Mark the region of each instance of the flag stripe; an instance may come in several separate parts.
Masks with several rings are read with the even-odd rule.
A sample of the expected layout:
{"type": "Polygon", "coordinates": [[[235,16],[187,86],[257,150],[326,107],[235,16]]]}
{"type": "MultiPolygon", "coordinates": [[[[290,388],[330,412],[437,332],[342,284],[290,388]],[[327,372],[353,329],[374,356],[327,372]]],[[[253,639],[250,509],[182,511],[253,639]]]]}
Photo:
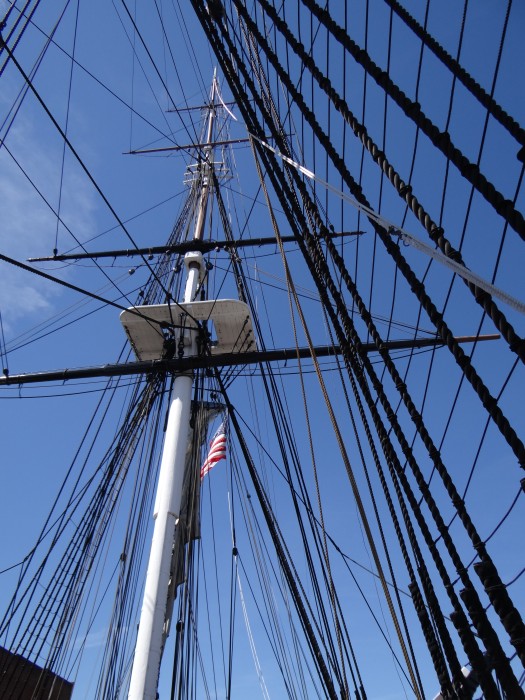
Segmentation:
{"type": "Polygon", "coordinates": [[[210,449],[206,458],[201,468],[200,475],[201,480],[215,465],[219,461],[226,458],[227,442],[225,423],[223,422],[219,427],[210,444],[210,449]]]}

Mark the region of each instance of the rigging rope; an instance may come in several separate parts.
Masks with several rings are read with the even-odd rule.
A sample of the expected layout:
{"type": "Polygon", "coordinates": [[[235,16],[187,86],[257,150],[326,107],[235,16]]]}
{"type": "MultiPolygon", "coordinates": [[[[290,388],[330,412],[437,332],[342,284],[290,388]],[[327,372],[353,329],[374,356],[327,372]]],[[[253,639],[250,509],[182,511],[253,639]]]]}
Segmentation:
{"type": "MultiPolygon", "coordinates": [[[[393,381],[401,390],[401,394],[413,419],[434,462],[438,466],[447,489],[453,502],[460,512],[462,519],[475,547],[483,558],[488,556],[462,503],[458,501],[455,487],[447,473],[414,405],[399,377],[393,381]]],[[[422,301],[431,319],[435,322],[439,319],[438,329],[443,333],[446,327],[442,318],[433,304],[424,291],[423,287],[389,238],[381,227],[376,227],[376,230],[383,240],[387,249],[394,258],[415,292],[418,299],[422,301]]],[[[517,455],[525,454],[525,449],[516,434],[491,397],[490,403],[484,395],[483,402],[486,407],[490,406],[492,417],[499,426],[517,455]]],[[[488,393],[486,388],[461,349],[456,345],[453,350],[455,356],[460,363],[465,375],[472,382],[475,377],[474,385],[481,397],[480,390],[483,385],[483,394],[488,393]]],[[[508,615],[500,614],[500,618],[514,644],[521,647],[520,635],[515,633],[515,607],[511,604],[507,609],[508,615]]],[[[512,673],[506,674],[510,669],[504,660],[505,658],[496,638],[489,635],[492,639],[489,643],[500,660],[502,672],[512,687],[512,673]]],[[[330,240],[325,240],[331,255],[346,279],[346,285],[350,284],[350,279],[345,267],[330,240]]],[[[244,18],[257,33],[257,39],[261,47],[273,58],[273,54],[264,38],[253,25],[242,8],[238,7],[244,18]]],[[[296,92],[285,74],[281,72],[280,76],[294,96],[297,104],[303,109],[307,110],[301,95],[296,92]]],[[[487,585],[487,579],[483,577],[484,588],[494,604],[495,598],[499,597],[498,608],[502,614],[502,599],[498,594],[492,596],[494,589],[487,585]]],[[[381,352],[383,357],[395,379],[397,371],[390,359],[387,352],[381,352]]],[[[443,533],[447,538],[449,551],[453,559],[457,557],[457,552],[449,537],[443,533]]],[[[436,522],[440,521],[440,529],[444,528],[444,524],[436,508],[432,507],[431,511],[436,522]]],[[[432,498],[430,493],[422,481],[419,486],[423,490],[426,499],[432,498]]],[[[303,193],[303,201],[305,196],[303,183],[296,178],[296,185],[303,193]]],[[[339,166],[341,160],[336,154],[332,153],[331,157],[335,164],[339,166]]],[[[382,389],[379,385],[376,389],[380,393],[383,402],[387,401],[382,389]]],[[[333,152],[333,147],[324,140],[328,153],[333,152]]],[[[415,473],[419,473],[419,467],[413,461],[412,468],[415,473]]],[[[402,444],[407,442],[396,427],[402,444]]],[[[344,304],[340,309],[340,313],[348,315],[344,304]]],[[[342,171],[348,179],[350,176],[343,165],[342,171]]],[[[322,222],[316,220],[315,224],[322,230],[322,222]]],[[[469,579],[465,576],[465,585],[471,586],[469,579]]],[[[362,311],[369,318],[366,308],[362,305],[362,311]]],[[[456,567],[462,570],[462,565],[456,560],[456,567]]],[[[302,227],[305,236],[308,229],[307,225],[302,227]]],[[[352,283],[350,287],[354,296],[356,291],[352,283]]],[[[520,462],[525,469],[525,459],[520,458],[520,462]]],[[[314,116],[312,119],[314,127],[318,126],[314,116]]],[[[447,328],[448,344],[451,336],[450,332],[447,328]]],[[[243,63],[239,61],[241,70],[243,69],[243,63]]],[[[223,36],[228,42],[228,35],[223,36]]],[[[479,607],[481,612],[481,604],[476,602],[479,607]]],[[[277,61],[275,68],[279,68],[277,61]]],[[[333,295],[338,295],[334,290],[333,295]]],[[[269,120],[268,126],[272,125],[269,120]]],[[[364,203],[368,206],[365,199],[364,203]]],[[[367,320],[370,329],[369,320],[367,320]]]]}
{"type": "MultiPolygon", "coordinates": [[[[465,634],[468,629],[466,624],[461,623],[462,636],[465,644],[468,645],[470,659],[477,659],[476,665],[481,673],[487,692],[491,680],[487,673],[482,671],[484,664],[479,654],[474,651],[475,643],[474,639],[467,640],[465,634]]],[[[207,17],[201,17],[201,20],[206,28],[211,40],[215,45],[215,49],[219,56],[226,75],[230,76],[230,69],[228,65],[228,61],[223,58],[220,53],[220,43],[216,42],[215,32],[216,28],[214,24],[210,22],[207,17]]],[[[236,50],[226,34],[224,36],[229,47],[229,51],[232,56],[236,57],[236,64],[243,73],[245,79],[249,84],[250,80],[246,73],[242,62],[236,52],[236,50]]],[[[234,94],[238,92],[237,88],[238,83],[236,78],[229,81],[234,94]]],[[[250,118],[247,111],[249,107],[248,103],[244,103],[245,121],[250,124],[250,118]]],[[[427,535],[427,541],[434,557],[438,555],[427,535]]],[[[455,618],[457,624],[461,618],[459,610],[456,603],[455,607],[457,611],[455,618]]],[[[431,509],[434,514],[434,518],[438,516],[438,510],[431,509]]],[[[286,205],[281,197],[281,204],[286,211],[286,205]]],[[[425,533],[425,525],[423,520],[420,525],[425,533]]],[[[278,195],[279,193],[279,187],[283,186],[281,182],[276,189],[278,195]]],[[[242,105],[242,99],[239,94],[238,100],[242,105]]],[[[254,132],[261,132],[257,129],[250,129],[254,132]]],[[[267,172],[271,177],[271,169],[267,172]]],[[[424,490],[424,484],[420,485],[424,490]]],[[[426,493],[427,499],[430,494],[426,493]]],[[[261,104],[261,109],[265,111],[261,104]]],[[[303,231],[307,229],[304,226],[303,231]]],[[[254,96],[257,94],[252,92],[254,96]]]]}
{"type": "Polygon", "coordinates": [[[465,280],[471,282],[474,286],[500,299],[520,313],[525,314],[525,303],[515,298],[484,279],[467,268],[461,263],[443,254],[404,230],[399,228],[367,206],[361,204],[351,197],[318,176],[312,171],[291,159],[256,136],[252,134],[255,139],[281,159],[311,180],[319,183],[342,199],[364,213],[388,231],[391,236],[398,236],[408,245],[422,252],[453,271],[465,280]]]}
{"type": "Polygon", "coordinates": [[[507,200],[483,174],[475,164],[470,162],[452,142],[448,133],[440,131],[422,111],[420,106],[409,99],[398,86],[394,83],[348,35],[333,19],[328,11],[320,6],[313,0],[301,0],[327,28],[334,36],[349,52],[360,65],[372,76],[379,86],[387,91],[389,95],[403,111],[428,137],[433,145],[441,151],[456,166],[463,177],[468,180],[493,207],[497,213],[504,217],[523,240],[525,240],[525,219],[510,200],[507,200]]]}
{"type": "MultiPolygon", "coordinates": [[[[400,18],[421,40],[423,45],[429,48],[434,54],[469,91],[506,130],[516,139],[521,146],[525,148],[525,130],[494,100],[493,95],[486,92],[483,88],[463,66],[447,52],[441,44],[423,27],[417,21],[397,0],[384,0],[400,18]]],[[[518,155],[519,160],[523,160],[525,153],[522,149],[518,155]]]]}
{"type": "MultiPolygon", "coordinates": [[[[315,79],[344,117],[345,123],[349,124],[357,138],[359,138],[394,186],[400,196],[404,198],[410,208],[427,231],[430,237],[439,247],[444,255],[464,267],[464,262],[459,251],[454,248],[445,236],[442,228],[435,223],[412,192],[412,187],[404,182],[389,162],[383,150],[379,149],[370,137],[364,125],[359,123],[346,104],[333,88],[330,79],[318,69],[311,55],[307,54],[302,44],[296,40],[286,24],[269,4],[267,0],[259,0],[275,24],[281,31],[292,48],[299,56],[304,66],[308,67],[315,79]]],[[[485,309],[507,341],[511,349],[519,354],[521,359],[525,364],[525,341],[516,334],[514,329],[493,301],[480,291],[476,284],[476,279],[466,276],[473,273],[468,272],[464,277],[474,283],[469,288],[477,302],[485,309]]],[[[315,174],[291,161],[294,167],[298,167],[303,174],[315,179],[315,174]]],[[[325,181],[321,181],[323,185],[340,196],[341,188],[335,188],[325,181]]],[[[354,206],[363,207],[363,202],[357,203],[350,197],[348,201],[354,206]]],[[[363,210],[373,217],[377,216],[369,206],[363,210]]],[[[483,287],[484,281],[479,277],[482,284],[478,286],[490,293],[493,285],[488,289],[483,287]]],[[[501,292],[506,302],[507,294],[501,292]]],[[[517,307],[524,305],[516,301],[517,307]]],[[[386,222],[389,229],[393,224],[386,222]]],[[[379,217],[378,222],[385,221],[379,217]]],[[[514,300],[507,303],[514,304],[514,300]]],[[[345,176],[341,175],[343,182],[345,176]]]]}

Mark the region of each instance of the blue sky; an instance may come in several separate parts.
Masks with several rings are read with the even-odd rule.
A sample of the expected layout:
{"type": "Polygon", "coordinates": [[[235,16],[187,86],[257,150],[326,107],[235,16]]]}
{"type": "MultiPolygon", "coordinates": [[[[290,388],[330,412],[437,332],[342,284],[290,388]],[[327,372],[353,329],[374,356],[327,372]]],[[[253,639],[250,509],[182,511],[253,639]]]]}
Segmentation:
{"type": "MultiPolygon", "coordinates": [[[[174,70],[153,9],[139,7],[137,18],[167,83],[163,85],[139,45],[135,62],[124,28],[130,25],[121,6],[97,2],[80,6],[76,53],[69,116],[66,110],[70,63],[59,49],[50,46],[34,83],[60,124],[68,123],[68,136],[137,245],[160,245],[170,232],[183,197],[186,156],[126,156],[129,149],[168,144],[167,133],[179,144],[190,142],[194,125],[164,111],[170,102],[165,86],[179,107],[204,103],[216,63],[189,6],[164,7],[176,63],[174,70]],[[84,69],[106,85],[102,88],[84,69]],[[145,119],[131,114],[129,104],[145,119]]],[[[30,396],[68,393],[66,388],[12,390],[2,402],[3,482],[0,522],[4,536],[1,568],[20,560],[30,547],[78,443],[81,430],[98,400],[98,392],[42,399],[30,396]]],[[[91,314],[99,305],[65,290],[2,264],[0,303],[10,373],[113,362],[126,342],[115,310],[106,308],[91,314]],[[69,308],[80,320],[70,327],[22,347],[22,334],[69,308]]],[[[9,133],[0,135],[38,189],[60,213],[67,227],[92,250],[127,248],[131,244],[72,156],[66,152],[61,196],[62,143],[33,97],[27,96],[9,133]]],[[[62,225],[57,229],[55,217],[5,150],[0,148],[0,190],[2,194],[1,252],[17,259],[50,254],[55,246],[67,251],[76,245],[62,225]]],[[[424,411],[438,443],[444,434],[442,452],[462,490],[485,424],[478,400],[469,389],[462,392],[454,414],[455,431],[446,431],[446,421],[461,374],[443,350],[436,354],[424,411]]],[[[346,553],[367,568],[373,568],[327,416],[321,409],[315,416],[313,438],[328,531],[344,531],[346,553]]],[[[365,299],[369,300],[372,258],[375,264],[373,313],[389,318],[395,270],[384,252],[374,249],[371,228],[354,210],[317,188],[317,193],[336,228],[366,230],[360,243],[348,242],[344,255],[365,299]]],[[[503,448],[495,427],[489,426],[468,502],[488,535],[516,494],[521,474],[510,451],[503,448]]],[[[343,563],[334,554],[334,573],[342,582],[349,620],[361,642],[360,657],[369,697],[390,699],[406,697],[393,663],[353,585],[345,584],[343,563]]],[[[443,224],[451,241],[459,245],[470,189],[451,167],[447,189],[443,196],[444,162],[422,137],[413,175],[418,197],[437,220],[443,199],[443,224]]],[[[248,252],[244,265],[253,279],[258,311],[266,326],[271,322],[275,347],[293,344],[283,270],[276,254],[254,260],[248,252]],[[267,280],[282,290],[262,285],[267,280]]],[[[504,11],[485,1],[469,8],[461,62],[484,85],[490,87],[504,11]]],[[[108,297],[117,297],[108,277],[133,300],[147,273],[133,258],[104,263],[104,273],[89,264],[38,265],[43,269],[108,297]]],[[[523,58],[524,9],[515,2],[494,97],[522,124],[525,113],[525,95],[518,87],[523,58]]],[[[502,229],[500,219],[476,195],[462,250],[471,269],[490,279],[502,229]]],[[[512,199],[520,171],[511,139],[491,120],[481,167],[506,197],[512,199]]],[[[448,130],[471,160],[476,160],[485,114],[458,85],[448,130]]],[[[226,186],[234,230],[241,230],[258,190],[247,146],[236,149],[231,164],[239,174],[226,186]]],[[[216,467],[207,484],[215,493],[214,528],[222,543],[219,588],[230,587],[230,544],[228,500],[229,464],[216,467]]],[[[427,52],[419,98],[425,112],[443,129],[447,114],[450,80],[427,52]]],[[[418,51],[401,22],[395,21],[391,71],[408,95],[414,97],[418,51]]],[[[415,134],[391,101],[384,151],[407,179],[415,134]]],[[[248,380],[240,377],[232,388],[233,400],[264,434],[263,444],[275,450],[269,411],[248,380]]],[[[506,528],[493,540],[505,581],[521,571],[518,534],[523,524],[523,509],[516,508],[506,528]]],[[[509,230],[495,283],[523,300],[522,242],[509,230]]],[[[455,2],[430,5],[429,28],[451,53],[456,53],[461,9],[455,2]]],[[[476,333],[482,315],[456,280],[446,316],[457,335],[476,333]]],[[[362,174],[372,205],[401,226],[404,208],[385,183],[380,202],[380,177],[376,167],[365,157],[362,174]]],[[[492,391],[498,394],[514,358],[489,343],[476,348],[475,359],[492,391]]],[[[240,695],[260,693],[238,605],[235,690],[240,695]]],[[[298,376],[287,376],[285,393],[310,485],[313,477],[298,376]]],[[[281,478],[260,449],[257,456],[280,520],[294,542],[297,535],[281,478]]],[[[270,697],[282,694],[247,581],[241,580],[270,697]]],[[[385,3],[371,2],[372,22],[367,39],[370,54],[384,68],[387,60],[388,14],[385,3]]],[[[294,251],[290,253],[297,281],[311,298],[303,302],[318,343],[330,343],[313,286],[294,251]]],[[[422,353],[410,362],[399,358],[398,367],[409,372],[409,385],[419,407],[431,356],[422,353]]],[[[366,124],[380,144],[385,102],[371,80],[367,81],[366,124]]],[[[500,403],[523,430],[522,393],[523,375],[517,370],[500,403]]],[[[397,279],[394,321],[414,326],[419,310],[406,286],[397,279]]],[[[345,71],[347,100],[358,116],[362,111],[363,76],[350,59],[345,71]]],[[[5,117],[23,83],[12,65],[1,78],[0,107],[5,117]]],[[[339,187],[340,179],[307,140],[303,154],[303,164],[339,187]]],[[[40,32],[30,27],[17,54],[28,71],[44,42],[40,32]]],[[[428,289],[442,305],[451,276],[433,264],[425,280],[428,289]]],[[[385,615],[384,604],[370,574],[360,567],[353,571],[367,591],[378,616],[385,615]]],[[[354,3],[349,33],[362,46],[365,40],[364,3],[354,3]]],[[[70,7],[55,39],[69,53],[72,49],[75,11],[70,7]]],[[[258,202],[246,235],[271,235],[271,223],[258,202]]],[[[334,86],[344,88],[340,49],[332,44],[330,58],[334,86]]],[[[99,653],[104,624],[97,621],[90,634],[86,659],[99,653]]],[[[358,173],[362,151],[349,135],[344,160],[358,173]]],[[[75,697],[93,697],[87,669],[83,665],[75,697]]],[[[419,252],[403,250],[414,269],[423,274],[429,262],[419,252]]],[[[321,407],[321,395],[311,374],[306,379],[310,406],[321,407]]],[[[438,688],[424,656],[421,665],[429,698],[438,688]]],[[[239,525],[240,551],[255,577],[245,530],[239,525]]],[[[37,25],[48,29],[53,25],[55,8],[39,9],[37,25]]],[[[227,258],[217,255],[213,275],[218,289],[227,258]]],[[[410,214],[404,228],[424,240],[426,234],[410,214]]],[[[242,120],[231,125],[232,138],[246,136],[242,120]]],[[[1,577],[2,598],[13,583],[15,573],[1,577]]],[[[336,413],[351,434],[343,404],[336,400],[336,413]]],[[[523,318],[505,308],[517,331],[523,330],[523,318]]],[[[423,3],[404,3],[422,22],[423,3]]],[[[326,374],[330,390],[339,391],[337,376],[326,374]]],[[[202,538],[203,559],[212,555],[209,540],[202,538]]],[[[523,604],[523,581],[511,589],[523,604]]],[[[326,102],[317,97],[319,116],[325,118],[326,102]]],[[[300,67],[292,61],[289,70],[297,81],[300,67]]],[[[350,459],[360,462],[352,437],[350,459]]],[[[215,215],[213,237],[223,234],[215,215]]],[[[493,332],[493,326],[485,320],[482,332],[493,332]]],[[[235,294],[233,283],[220,293],[235,294]]],[[[463,544],[461,531],[453,524],[458,541],[463,544]]],[[[236,513],[240,514],[240,495],[236,495],[236,513]]],[[[423,316],[422,329],[432,326],[423,316]]],[[[107,440],[113,429],[105,424],[107,440]]],[[[452,514],[443,500],[444,514],[452,514]]],[[[297,552],[301,569],[305,558],[297,552]]],[[[378,324],[386,335],[387,323],[378,324]]]]}

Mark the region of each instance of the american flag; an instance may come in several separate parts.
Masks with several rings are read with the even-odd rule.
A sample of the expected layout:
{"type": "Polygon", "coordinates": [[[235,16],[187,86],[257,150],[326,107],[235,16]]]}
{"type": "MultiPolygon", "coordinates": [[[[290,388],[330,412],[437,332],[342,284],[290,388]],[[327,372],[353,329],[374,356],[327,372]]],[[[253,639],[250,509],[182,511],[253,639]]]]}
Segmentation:
{"type": "Polygon", "coordinates": [[[227,439],[226,432],[226,426],[225,421],[223,421],[216,432],[210,444],[210,449],[206,458],[201,468],[200,475],[201,480],[215,465],[219,461],[226,458],[227,439]]]}

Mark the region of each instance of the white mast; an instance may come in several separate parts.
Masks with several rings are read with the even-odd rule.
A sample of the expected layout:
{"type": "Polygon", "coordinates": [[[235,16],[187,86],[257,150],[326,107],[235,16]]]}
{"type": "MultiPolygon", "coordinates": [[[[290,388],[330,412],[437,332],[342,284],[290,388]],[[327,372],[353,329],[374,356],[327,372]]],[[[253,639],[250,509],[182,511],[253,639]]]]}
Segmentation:
{"type": "MultiPolygon", "coordinates": [[[[188,437],[193,379],[192,372],[185,375],[178,375],[174,381],[172,399],[169,412],[153,517],[155,522],[130,684],[128,700],[156,700],[159,674],[163,647],[174,534],[180,511],[185,459],[188,437]]],[[[214,119],[214,107],[216,79],[214,75],[211,93],[201,178],[201,190],[194,231],[194,240],[201,240],[203,231],[210,188],[212,142],[214,119]]],[[[203,260],[200,252],[189,252],[184,258],[188,276],[182,303],[193,303],[203,269],[203,260]]],[[[196,355],[196,330],[189,330],[189,344],[185,345],[186,356],[196,355]]],[[[172,308],[173,316],[177,315],[177,308],[172,308]]]]}

